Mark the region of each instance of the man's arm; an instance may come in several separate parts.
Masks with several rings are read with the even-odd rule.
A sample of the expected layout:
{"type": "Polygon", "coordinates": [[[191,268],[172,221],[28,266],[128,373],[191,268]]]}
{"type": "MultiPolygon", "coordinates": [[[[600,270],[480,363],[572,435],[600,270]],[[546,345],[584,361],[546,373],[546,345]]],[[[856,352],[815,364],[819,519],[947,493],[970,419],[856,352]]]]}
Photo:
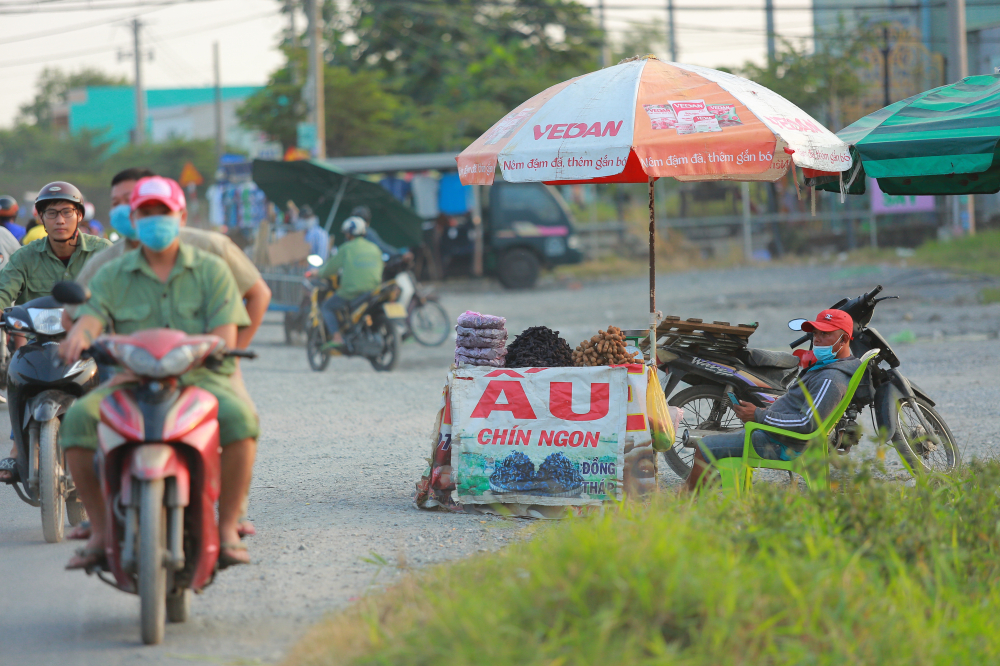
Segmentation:
{"type": "Polygon", "coordinates": [[[19,253],[14,253],[0,271],[0,309],[8,307],[12,305],[18,294],[20,294],[24,286],[26,275],[19,259],[19,253]]]}
{"type": "Polygon", "coordinates": [[[786,395],[780,397],[767,409],[757,409],[753,420],[767,425],[805,434],[814,432],[822,420],[829,416],[845,394],[848,382],[842,373],[834,371],[836,375],[830,372],[818,373],[809,373],[804,380],[805,388],[812,400],[812,405],[796,382],[786,395]],[[842,376],[845,381],[839,381],[842,376]]]}
{"type": "Polygon", "coordinates": [[[344,253],[342,250],[332,256],[321,266],[317,272],[318,277],[330,277],[334,275],[342,268],[344,253]]]}
{"type": "Polygon", "coordinates": [[[383,253],[393,257],[401,254],[399,250],[385,242],[374,228],[369,227],[366,233],[365,238],[376,245],[383,253]]]}
{"type": "Polygon", "coordinates": [[[224,341],[227,348],[232,349],[237,346],[237,326],[234,324],[224,324],[213,328],[210,332],[210,334],[220,336],[224,341]]]}
{"type": "Polygon", "coordinates": [[[238,330],[236,341],[236,347],[241,349],[248,347],[260,326],[268,308],[272,294],[264,279],[260,278],[250,289],[243,294],[246,309],[250,319],[250,325],[238,330]]]}
{"type": "Polygon", "coordinates": [[[81,353],[90,347],[95,339],[104,331],[104,322],[100,319],[91,315],[83,315],[76,322],[59,347],[59,355],[66,364],[71,364],[79,360],[81,353]]]}

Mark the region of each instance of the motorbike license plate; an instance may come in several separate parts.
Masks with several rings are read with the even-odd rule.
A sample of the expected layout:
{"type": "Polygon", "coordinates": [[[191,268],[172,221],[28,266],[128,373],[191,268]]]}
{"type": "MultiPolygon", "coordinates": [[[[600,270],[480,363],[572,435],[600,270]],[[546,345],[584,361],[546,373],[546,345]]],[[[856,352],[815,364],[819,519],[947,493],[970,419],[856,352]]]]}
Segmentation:
{"type": "Polygon", "coordinates": [[[391,302],[391,303],[384,303],[384,311],[387,317],[391,319],[406,319],[406,308],[400,303],[391,302]]]}

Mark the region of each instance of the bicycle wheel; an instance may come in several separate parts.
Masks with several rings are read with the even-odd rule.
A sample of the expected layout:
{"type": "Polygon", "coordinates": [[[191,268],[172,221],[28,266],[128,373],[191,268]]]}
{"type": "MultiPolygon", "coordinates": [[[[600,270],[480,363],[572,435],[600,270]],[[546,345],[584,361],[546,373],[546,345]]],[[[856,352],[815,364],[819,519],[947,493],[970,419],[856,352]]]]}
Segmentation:
{"type": "Polygon", "coordinates": [[[673,448],[663,453],[665,460],[675,474],[685,480],[690,474],[695,449],[682,447],[681,437],[686,429],[692,436],[701,436],[731,432],[742,428],[742,423],[732,410],[722,387],[707,385],[691,386],[679,392],[668,400],[668,404],[683,409],[683,416],[677,428],[676,437],[673,448]]]}
{"type": "Polygon", "coordinates": [[[931,471],[943,473],[949,473],[955,470],[960,463],[960,454],[951,431],[943,419],[926,400],[917,396],[916,401],[924,417],[933,430],[940,444],[930,441],[912,403],[904,400],[897,403],[897,429],[893,439],[894,446],[913,471],[931,471]]]}
{"type": "Polygon", "coordinates": [[[426,346],[439,346],[447,340],[451,329],[451,322],[443,307],[437,301],[425,300],[422,304],[418,302],[407,316],[407,328],[419,344],[426,346]]]}

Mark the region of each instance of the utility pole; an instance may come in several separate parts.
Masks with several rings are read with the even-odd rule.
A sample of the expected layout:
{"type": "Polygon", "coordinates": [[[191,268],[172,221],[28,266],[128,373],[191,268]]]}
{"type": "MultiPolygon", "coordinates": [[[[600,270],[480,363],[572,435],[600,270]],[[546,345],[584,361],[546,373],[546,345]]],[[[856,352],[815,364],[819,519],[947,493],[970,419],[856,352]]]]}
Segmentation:
{"type": "Polygon", "coordinates": [[[667,0],[667,26],[670,57],[672,62],[678,62],[678,52],[677,48],[675,24],[674,0],[667,0]]]}
{"type": "Polygon", "coordinates": [[[890,43],[889,30],[888,26],[883,26],[882,30],[883,44],[881,51],[883,58],[883,86],[884,98],[883,105],[888,107],[891,103],[890,86],[890,56],[891,50],[890,43]]]}
{"type": "MultiPolygon", "coordinates": [[[[955,82],[968,76],[968,61],[965,0],[947,0],[949,19],[949,48],[951,75],[951,80],[955,82]]],[[[969,235],[975,235],[975,216],[974,195],[969,194],[967,198],[967,209],[969,221],[969,235]]],[[[958,213],[959,211],[958,196],[954,196],[953,210],[955,218],[953,222],[957,227],[960,223],[958,213]]]]}
{"type": "Polygon", "coordinates": [[[774,17],[774,9],[773,0],[766,0],[765,5],[766,30],[767,44],[767,52],[768,64],[772,65],[776,60],[775,30],[774,17]]]}
{"type": "Polygon", "coordinates": [[[137,17],[132,20],[133,37],[134,41],[133,52],[135,66],[134,85],[136,120],[136,124],[133,139],[134,145],[142,145],[145,141],[146,115],[146,103],[142,75],[142,64],[143,56],[141,48],[141,28],[143,24],[137,17]]]}
{"type": "Polygon", "coordinates": [[[325,132],[324,67],[325,63],[322,42],[323,29],[321,25],[320,0],[308,0],[309,14],[309,74],[312,90],[312,96],[309,107],[310,113],[309,121],[314,124],[316,141],[315,152],[315,159],[326,159],[325,132]]]}
{"type": "Polygon", "coordinates": [[[213,44],[214,93],[215,136],[217,164],[225,151],[225,131],[223,115],[220,63],[219,44],[217,40],[213,44]]]}
{"type": "Polygon", "coordinates": [[[603,68],[608,66],[610,58],[608,51],[608,44],[605,20],[605,7],[604,0],[599,0],[598,4],[599,12],[599,27],[601,34],[600,67],[603,68]]]}

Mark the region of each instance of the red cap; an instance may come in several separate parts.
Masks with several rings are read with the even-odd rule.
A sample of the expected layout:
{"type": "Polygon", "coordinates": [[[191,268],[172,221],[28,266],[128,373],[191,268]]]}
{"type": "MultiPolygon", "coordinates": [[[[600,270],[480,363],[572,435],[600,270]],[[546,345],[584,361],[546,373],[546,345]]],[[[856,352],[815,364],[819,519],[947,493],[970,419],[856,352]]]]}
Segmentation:
{"type": "Polygon", "coordinates": [[[803,323],[800,330],[807,332],[812,332],[816,331],[827,332],[838,330],[844,331],[847,335],[849,339],[853,339],[853,329],[854,323],[852,317],[844,311],[833,309],[828,309],[819,313],[816,320],[803,323]]]}
{"type": "Polygon", "coordinates": [[[152,176],[139,179],[133,190],[130,201],[130,207],[133,211],[150,202],[160,202],[174,212],[186,209],[186,198],[179,184],[172,179],[159,176],[152,176]]]}

